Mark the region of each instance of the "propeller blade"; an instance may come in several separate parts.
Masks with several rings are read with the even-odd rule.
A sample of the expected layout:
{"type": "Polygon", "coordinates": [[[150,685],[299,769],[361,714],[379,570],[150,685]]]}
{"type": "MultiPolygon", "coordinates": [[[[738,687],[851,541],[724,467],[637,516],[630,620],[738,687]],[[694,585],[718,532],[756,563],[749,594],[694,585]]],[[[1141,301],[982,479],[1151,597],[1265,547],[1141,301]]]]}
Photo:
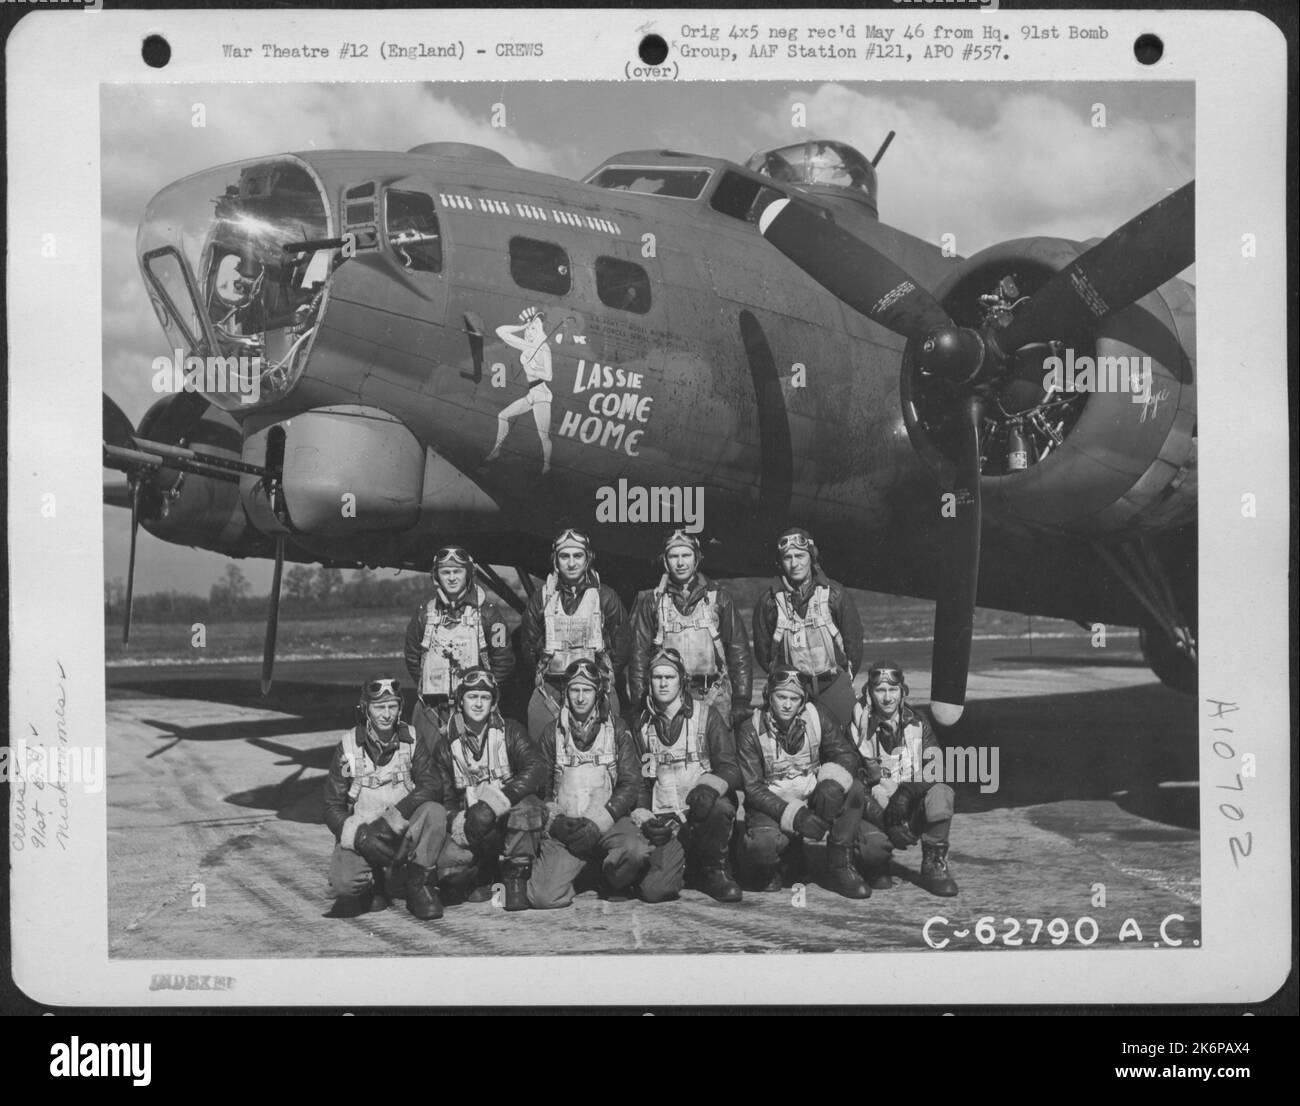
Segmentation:
{"type": "Polygon", "coordinates": [[[819,208],[802,201],[784,198],[771,203],[761,214],[758,227],[766,239],[807,274],[849,306],[893,332],[909,338],[921,338],[934,329],[953,327],[952,321],[937,300],[883,253],[824,217],[819,208]]]}
{"type": "Polygon", "coordinates": [[[138,527],[139,523],[141,487],[138,479],[131,478],[129,483],[131,516],[130,525],[130,539],[129,558],[124,609],[123,644],[128,645],[132,621],[134,577],[136,558],[138,527]]]}
{"type": "Polygon", "coordinates": [[[275,655],[281,585],[285,551],[285,535],[277,535],[275,541],[275,556],[273,578],[271,586],[261,674],[261,691],[263,696],[268,695],[272,684],[272,677],[275,655]]]}
{"type": "Polygon", "coordinates": [[[1008,328],[994,332],[998,346],[1009,353],[1031,342],[1055,339],[1069,344],[1087,334],[1100,320],[1141,298],[1181,272],[1194,262],[1195,182],[1191,181],[1126,223],[1051,278],[1016,315],[1008,328]]]}
{"type": "Polygon", "coordinates": [[[943,588],[936,603],[932,660],[931,707],[935,720],[945,726],[955,725],[964,710],[971,647],[974,605],[978,581],[981,529],[980,436],[985,406],[983,397],[973,394],[966,397],[957,477],[954,489],[957,495],[956,530],[945,543],[948,556],[943,588]]]}

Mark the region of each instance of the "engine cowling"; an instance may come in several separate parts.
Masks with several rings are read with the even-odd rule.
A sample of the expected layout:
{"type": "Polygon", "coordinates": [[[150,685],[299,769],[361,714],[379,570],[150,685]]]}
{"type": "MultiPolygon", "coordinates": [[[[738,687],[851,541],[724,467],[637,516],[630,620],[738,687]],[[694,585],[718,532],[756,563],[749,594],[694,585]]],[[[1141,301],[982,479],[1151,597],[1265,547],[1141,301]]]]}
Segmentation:
{"type": "MultiPolygon", "coordinates": [[[[238,484],[193,473],[163,467],[141,483],[141,525],[154,536],[171,543],[198,547],[235,556],[266,555],[271,544],[250,525],[241,504],[238,484]]],[[[170,445],[183,445],[206,454],[239,461],[242,439],[240,427],[229,414],[209,404],[197,420],[177,417],[187,397],[182,393],[163,397],[147,411],[135,433],[137,437],[170,445]]]]}
{"type": "MultiPolygon", "coordinates": [[[[1074,369],[1075,389],[1054,393],[1020,365],[1016,378],[991,387],[984,425],[981,491],[985,507],[998,516],[1094,538],[1130,531],[1163,531],[1191,522],[1195,516],[1195,339],[1193,286],[1176,279],[1104,321],[1085,348],[1054,350],[1045,346],[1028,360],[1039,365],[1043,356],[1061,355],[1062,370],[1074,369]]],[[[962,262],[934,293],[957,325],[979,328],[994,310],[1009,311],[1087,249],[1089,244],[1039,237],[1002,242],[962,262]],[[1007,296],[1006,277],[1014,281],[1014,301],[1007,296]]],[[[944,485],[950,485],[956,448],[954,385],[919,373],[914,340],[905,352],[901,389],[905,422],[914,447],[944,485]]]]}

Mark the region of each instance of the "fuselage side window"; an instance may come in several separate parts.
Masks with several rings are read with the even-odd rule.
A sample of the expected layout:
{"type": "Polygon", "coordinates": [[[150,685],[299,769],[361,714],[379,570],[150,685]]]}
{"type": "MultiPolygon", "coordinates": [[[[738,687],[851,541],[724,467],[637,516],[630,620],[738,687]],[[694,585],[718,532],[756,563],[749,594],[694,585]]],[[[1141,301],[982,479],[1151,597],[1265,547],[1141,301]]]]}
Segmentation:
{"type": "Polygon", "coordinates": [[[638,265],[612,257],[603,256],[596,258],[595,269],[597,293],[602,303],[614,308],[640,314],[648,313],[651,305],[651,289],[648,274],[638,265]]]}
{"type": "Polygon", "coordinates": [[[344,195],[343,210],[343,229],[346,234],[350,234],[357,250],[374,249],[378,248],[377,222],[377,198],[375,182],[367,182],[347,189],[344,195]]]}
{"type": "Polygon", "coordinates": [[[515,283],[523,288],[559,296],[567,294],[571,286],[571,270],[567,253],[560,247],[548,242],[522,237],[512,237],[509,243],[510,274],[515,283]]]}
{"type": "Polygon", "coordinates": [[[405,268],[423,272],[441,272],[443,265],[443,252],[438,219],[432,197],[424,193],[390,190],[385,193],[385,228],[388,244],[405,268]]]}

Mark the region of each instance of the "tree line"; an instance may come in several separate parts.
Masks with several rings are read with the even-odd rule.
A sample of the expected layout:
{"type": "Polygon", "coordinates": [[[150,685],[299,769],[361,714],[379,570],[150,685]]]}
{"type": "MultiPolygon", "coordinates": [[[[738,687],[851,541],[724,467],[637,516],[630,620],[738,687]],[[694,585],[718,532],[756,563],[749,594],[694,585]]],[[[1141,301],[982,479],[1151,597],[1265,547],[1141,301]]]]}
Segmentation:
{"type": "MultiPolygon", "coordinates": [[[[282,583],[281,612],[302,618],[327,617],[330,613],[351,610],[413,607],[426,600],[430,587],[428,575],[415,573],[396,578],[380,578],[370,569],[353,570],[348,580],[341,569],[297,564],[285,567],[282,583]]],[[[239,566],[229,563],[222,577],[213,584],[207,596],[171,590],[133,597],[133,618],[138,621],[159,622],[200,620],[207,617],[265,616],[268,596],[250,594],[250,584],[239,566]]],[[[106,620],[122,616],[125,604],[125,582],[117,578],[104,582],[104,607],[106,620]]]]}

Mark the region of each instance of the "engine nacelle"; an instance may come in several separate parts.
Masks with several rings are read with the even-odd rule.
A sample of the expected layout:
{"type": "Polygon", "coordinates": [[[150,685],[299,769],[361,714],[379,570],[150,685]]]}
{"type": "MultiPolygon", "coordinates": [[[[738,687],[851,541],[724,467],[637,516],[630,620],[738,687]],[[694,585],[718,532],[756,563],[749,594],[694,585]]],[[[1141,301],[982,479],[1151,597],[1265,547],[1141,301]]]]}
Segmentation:
{"type": "Polygon", "coordinates": [[[500,508],[478,486],[418,440],[396,416],[377,408],[348,404],[313,409],[250,433],[243,444],[243,461],[283,473],[277,488],[252,475],[241,480],[242,501],[251,521],[265,533],[311,535],[318,539],[344,539],[416,531],[429,533],[472,532],[500,528],[500,508]]]}
{"type": "MultiPolygon", "coordinates": [[[[1195,518],[1195,345],[1194,288],[1177,279],[1103,321],[1089,346],[1065,351],[1068,368],[1078,367],[1077,388],[1064,395],[1027,380],[994,389],[986,409],[982,495],[985,508],[997,516],[1095,538],[1122,532],[1168,530],[1195,518]]],[[[1086,245],[1053,238],[1029,238],[1003,242],[962,262],[934,293],[958,325],[979,328],[1002,278],[1011,276],[1021,297],[1030,295],[1087,249],[1086,245]]],[[[901,385],[905,423],[914,446],[946,487],[952,477],[956,438],[952,385],[918,372],[914,343],[908,343],[901,385]]]]}
{"type": "MultiPolygon", "coordinates": [[[[250,525],[241,504],[238,484],[164,467],[141,483],[141,525],[151,534],[170,543],[193,546],[235,556],[264,555],[269,545],[250,525]]],[[[171,445],[184,445],[203,453],[237,461],[241,452],[242,433],[232,416],[212,405],[206,408],[187,437],[176,429],[176,405],[185,395],[179,394],[163,397],[147,411],[136,432],[138,437],[171,445]]]]}

